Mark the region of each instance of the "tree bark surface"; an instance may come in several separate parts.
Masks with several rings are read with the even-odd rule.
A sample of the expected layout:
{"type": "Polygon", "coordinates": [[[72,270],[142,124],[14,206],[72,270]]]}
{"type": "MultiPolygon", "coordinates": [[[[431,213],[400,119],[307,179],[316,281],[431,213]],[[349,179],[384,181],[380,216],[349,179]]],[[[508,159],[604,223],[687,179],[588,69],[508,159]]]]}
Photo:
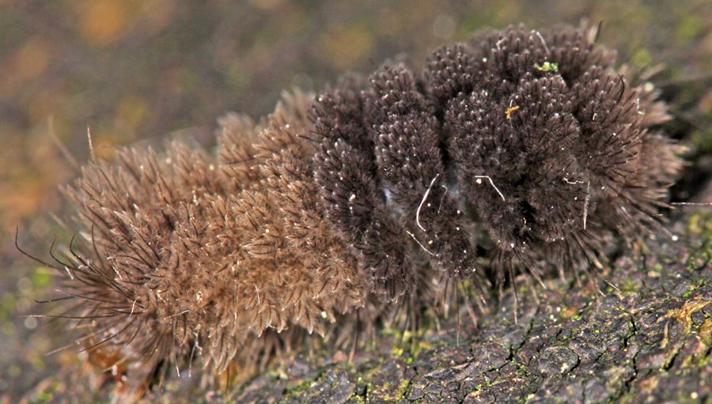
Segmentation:
{"type": "Polygon", "coordinates": [[[535,402],[712,402],[712,271],[708,263],[712,253],[712,217],[703,213],[682,216],[667,227],[679,237],[663,234],[635,252],[627,251],[604,270],[604,279],[598,288],[573,282],[549,281],[546,290],[519,289],[519,321],[513,319],[513,295],[506,295],[496,311],[480,318],[476,329],[463,317],[458,334],[457,322],[451,319],[440,324],[440,328],[416,337],[385,332],[373,342],[372,347],[358,352],[354,362],[336,361],[328,357],[315,367],[297,359],[281,372],[259,376],[229,397],[240,402],[450,402],[454,403],[535,402]]]}

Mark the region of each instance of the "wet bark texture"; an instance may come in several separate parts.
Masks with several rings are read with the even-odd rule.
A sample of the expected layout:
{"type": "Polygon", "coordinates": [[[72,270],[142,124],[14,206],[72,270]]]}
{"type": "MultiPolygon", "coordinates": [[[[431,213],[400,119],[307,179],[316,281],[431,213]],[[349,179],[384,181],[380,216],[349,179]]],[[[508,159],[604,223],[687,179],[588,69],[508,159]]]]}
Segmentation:
{"type": "Polygon", "coordinates": [[[681,237],[675,241],[665,233],[637,252],[627,252],[611,264],[605,278],[611,283],[600,282],[599,288],[555,281],[547,283],[548,290],[539,290],[537,303],[531,290],[519,290],[520,315],[516,324],[512,315],[514,301],[511,295],[505,298],[496,312],[480,319],[477,330],[463,317],[458,341],[457,322],[451,319],[440,324],[440,329],[415,337],[386,332],[373,343],[372,348],[359,352],[354,362],[333,360],[333,352],[325,352],[322,365],[309,365],[313,360],[295,360],[277,372],[260,376],[225,398],[242,402],[461,402],[474,403],[505,402],[712,402],[712,270],[708,264],[712,249],[709,233],[712,220],[706,214],[685,215],[668,227],[681,237]]]}

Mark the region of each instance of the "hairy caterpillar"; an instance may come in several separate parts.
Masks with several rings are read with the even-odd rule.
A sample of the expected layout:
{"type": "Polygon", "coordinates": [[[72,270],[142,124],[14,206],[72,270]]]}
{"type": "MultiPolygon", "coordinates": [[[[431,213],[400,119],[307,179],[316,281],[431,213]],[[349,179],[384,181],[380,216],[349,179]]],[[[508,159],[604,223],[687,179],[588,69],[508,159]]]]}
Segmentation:
{"type": "Polygon", "coordinates": [[[225,118],[215,155],[175,141],[164,153],[134,149],[123,150],[115,162],[92,161],[66,193],[78,212],[77,239],[55,266],[65,273],[66,313],[86,333],[76,341],[87,350],[104,352],[122,366],[129,388],[138,390],[170,363],[179,371],[197,361],[219,374],[232,364],[250,366],[298,342],[314,331],[340,344],[405,306],[409,308],[436,304],[448,282],[467,279],[485,296],[491,279],[500,283],[516,271],[526,271],[538,279],[554,268],[578,270],[602,257],[602,247],[615,235],[632,242],[660,222],[659,208],[666,207],[667,191],[680,172],[679,148],[654,128],[669,118],[650,86],[630,84],[614,70],[614,53],[594,43],[591,32],[565,27],[540,32],[513,26],[505,30],[485,33],[468,42],[435,50],[420,73],[401,62],[385,64],[366,79],[351,76],[313,99],[299,92],[286,96],[272,115],[258,123],[240,115],[225,118]]]}

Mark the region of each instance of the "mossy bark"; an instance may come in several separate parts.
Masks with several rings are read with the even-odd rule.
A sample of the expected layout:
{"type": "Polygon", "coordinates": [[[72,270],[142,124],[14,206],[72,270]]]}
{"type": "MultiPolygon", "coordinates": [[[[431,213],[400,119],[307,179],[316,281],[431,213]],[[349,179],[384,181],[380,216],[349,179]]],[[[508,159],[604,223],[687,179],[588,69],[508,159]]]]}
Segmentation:
{"type": "Polygon", "coordinates": [[[354,362],[342,361],[332,352],[324,352],[322,361],[296,359],[276,372],[260,376],[223,398],[240,402],[474,402],[712,402],[712,269],[709,264],[712,253],[712,215],[699,213],[680,217],[667,228],[680,237],[675,240],[667,233],[634,252],[628,251],[609,266],[598,286],[557,281],[548,281],[546,290],[519,290],[519,321],[512,316],[514,301],[512,294],[505,296],[496,311],[480,318],[477,328],[463,318],[459,325],[455,318],[441,322],[440,327],[417,336],[384,332],[369,348],[358,352],[354,362]]]}

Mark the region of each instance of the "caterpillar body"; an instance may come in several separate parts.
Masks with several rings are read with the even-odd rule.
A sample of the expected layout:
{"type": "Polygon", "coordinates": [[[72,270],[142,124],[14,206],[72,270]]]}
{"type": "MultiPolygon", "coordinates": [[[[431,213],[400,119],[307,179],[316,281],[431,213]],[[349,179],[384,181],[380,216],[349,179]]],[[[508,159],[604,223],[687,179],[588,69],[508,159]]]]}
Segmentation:
{"type": "Polygon", "coordinates": [[[617,237],[630,243],[661,223],[660,208],[666,207],[668,190],[681,172],[680,148],[656,128],[670,118],[651,85],[633,84],[615,70],[613,52],[593,42],[593,30],[562,27],[539,31],[518,26],[481,34],[468,42],[442,47],[431,54],[420,72],[401,62],[386,63],[368,77],[348,76],[316,97],[298,91],[285,95],[273,114],[259,122],[235,114],[222,119],[215,154],[175,141],[162,153],[134,148],[122,150],[115,161],[92,161],[65,191],[77,213],[77,237],[57,266],[67,274],[62,288],[70,302],[64,315],[75,319],[85,333],[76,341],[87,350],[101,352],[121,365],[129,387],[138,391],[169,363],[185,368],[196,362],[218,374],[230,366],[251,366],[317,333],[338,344],[346,344],[404,306],[412,311],[448,298],[443,286],[466,279],[486,301],[493,282],[500,285],[515,272],[527,272],[536,280],[558,269],[564,277],[604,258],[603,247],[617,237]]]}

